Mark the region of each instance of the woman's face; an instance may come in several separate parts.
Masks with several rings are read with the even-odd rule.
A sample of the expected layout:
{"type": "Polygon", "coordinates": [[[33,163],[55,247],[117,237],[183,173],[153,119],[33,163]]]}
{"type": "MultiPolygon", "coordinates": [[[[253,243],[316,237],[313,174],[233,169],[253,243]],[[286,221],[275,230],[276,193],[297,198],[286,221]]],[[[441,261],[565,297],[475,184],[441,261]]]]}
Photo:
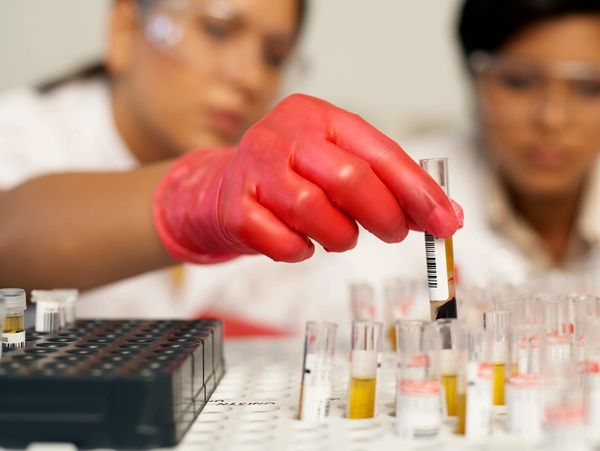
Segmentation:
{"type": "Polygon", "coordinates": [[[542,22],[526,29],[501,49],[475,77],[483,138],[490,156],[505,181],[517,195],[532,198],[554,198],[576,193],[590,170],[600,149],[600,17],[576,15],[542,22]]]}
{"type": "Polygon", "coordinates": [[[128,66],[118,77],[125,88],[129,109],[140,131],[164,148],[167,154],[174,155],[196,148],[229,145],[235,143],[247,128],[265,113],[278,89],[284,62],[291,52],[297,26],[297,0],[158,0],[145,14],[132,40],[128,66]]]}

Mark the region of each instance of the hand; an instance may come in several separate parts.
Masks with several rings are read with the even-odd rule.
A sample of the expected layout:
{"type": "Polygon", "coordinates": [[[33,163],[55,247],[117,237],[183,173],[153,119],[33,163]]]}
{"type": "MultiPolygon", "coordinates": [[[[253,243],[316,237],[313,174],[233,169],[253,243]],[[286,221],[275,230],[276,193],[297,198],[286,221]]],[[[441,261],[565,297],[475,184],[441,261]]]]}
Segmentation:
{"type": "Polygon", "coordinates": [[[175,259],[198,263],[222,261],[240,254],[262,253],[277,261],[296,262],[309,258],[314,252],[314,240],[329,251],[344,251],[354,247],[359,236],[356,222],[386,242],[402,242],[410,229],[427,231],[440,238],[451,236],[462,224],[462,210],[450,201],[441,189],[398,145],[357,116],[319,99],[303,95],[293,95],[283,100],[265,117],[246,132],[238,147],[193,151],[177,160],[160,185],[154,203],[154,221],[161,239],[167,249],[175,259]]]}

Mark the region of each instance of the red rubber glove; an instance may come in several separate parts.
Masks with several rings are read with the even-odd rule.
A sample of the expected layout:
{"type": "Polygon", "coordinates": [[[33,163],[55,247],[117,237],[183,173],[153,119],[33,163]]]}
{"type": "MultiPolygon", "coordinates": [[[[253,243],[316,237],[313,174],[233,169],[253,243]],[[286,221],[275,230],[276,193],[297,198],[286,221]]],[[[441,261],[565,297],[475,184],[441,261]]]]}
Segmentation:
{"type": "Polygon", "coordinates": [[[153,208],[154,221],[161,240],[174,258],[188,262],[207,263],[226,260],[240,254],[262,253],[277,261],[296,262],[309,258],[314,252],[313,239],[329,251],[343,251],[355,247],[358,234],[357,221],[385,242],[398,242],[404,239],[409,229],[427,230],[441,239],[450,236],[463,224],[459,206],[455,212],[449,199],[433,180],[395,143],[357,116],[319,99],[303,95],[294,95],[285,99],[270,113],[247,131],[238,147],[193,151],[179,158],[159,186],[153,208]]]}

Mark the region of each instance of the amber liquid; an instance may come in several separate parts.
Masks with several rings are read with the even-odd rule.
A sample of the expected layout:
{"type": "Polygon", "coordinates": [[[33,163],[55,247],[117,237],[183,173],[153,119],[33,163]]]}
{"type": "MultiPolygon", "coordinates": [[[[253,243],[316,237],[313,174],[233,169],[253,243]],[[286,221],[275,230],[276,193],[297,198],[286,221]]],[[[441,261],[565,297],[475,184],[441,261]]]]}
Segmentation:
{"type": "Polygon", "coordinates": [[[506,371],[506,367],[504,363],[495,363],[492,365],[493,369],[493,405],[498,406],[505,405],[505,387],[506,371]]]}
{"type": "Polygon", "coordinates": [[[15,334],[24,332],[25,326],[24,315],[17,316],[6,316],[4,320],[3,327],[3,342],[5,346],[12,347],[20,347],[25,345],[24,338],[23,334],[23,341],[14,341],[7,340],[7,336],[10,336],[10,334],[15,334]]]}
{"type": "Polygon", "coordinates": [[[348,418],[354,419],[367,418],[373,418],[375,410],[376,386],[376,378],[366,379],[351,378],[348,401],[348,418]]]}
{"type": "Polygon", "coordinates": [[[456,403],[456,407],[458,419],[456,427],[455,433],[461,435],[465,435],[466,431],[466,393],[457,393],[456,403]]]}
{"type": "Polygon", "coordinates": [[[391,346],[391,351],[396,351],[396,332],[395,325],[391,325],[388,330],[388,332],[387,336],[391,346]]]}
{"type": "Polygon", "coordinates": [[[447,413],[448,416],[457,416],[457,374],[450,374],[448,375],[441,375],[441,384],[444,390],[446,403],[447,413]]]}
{"type": "Polygon", "coordinates": [[[443,318],[457,318],[456,305],[455,270],[454,266],[453,243],[452,237],[445,240],[446,264],[446,269],[448,284],[448,299],[444,300],[430,300],[430,311],[432,320],[443,318]]]}

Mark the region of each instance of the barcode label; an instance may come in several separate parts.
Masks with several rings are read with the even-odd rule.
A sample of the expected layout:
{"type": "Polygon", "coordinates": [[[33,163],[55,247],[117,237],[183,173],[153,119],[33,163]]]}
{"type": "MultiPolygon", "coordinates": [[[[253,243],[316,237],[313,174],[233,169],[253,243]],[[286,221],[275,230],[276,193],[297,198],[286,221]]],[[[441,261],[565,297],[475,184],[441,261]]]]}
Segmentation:
{"type": "Polygon", "coordinates": [[[60,306],[56,303],[47,303],[39,300],[36,306],[36,317],[35,330],[38,332],[54,332],[59,330],[64,324],[61,324],[60,306]]]}
{"type": "Polygon", "coordinates": [[[443,301],[449,299],[448,272],[446,258],[446,253],[445,240],[436,238],[425,231],[425,241],[426,255],[427,273],[429,293],[430,300],[437,301],[443,301]]]}

